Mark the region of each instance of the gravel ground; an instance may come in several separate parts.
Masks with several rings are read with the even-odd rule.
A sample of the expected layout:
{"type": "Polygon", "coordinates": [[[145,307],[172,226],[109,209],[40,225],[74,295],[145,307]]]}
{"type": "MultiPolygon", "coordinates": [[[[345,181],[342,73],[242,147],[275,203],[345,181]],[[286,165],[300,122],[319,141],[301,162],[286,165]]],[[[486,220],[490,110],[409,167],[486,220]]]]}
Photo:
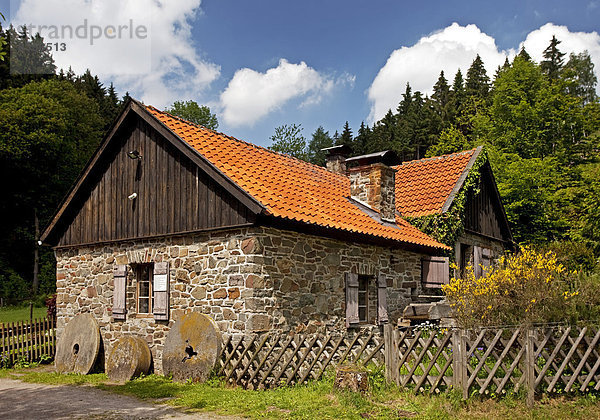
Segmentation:
{"type": "Polygon", "coordinates": [[[85,386],[50,385],[27,383],[17,380],[0,378],[0,419],[40,419],[44,420],[59,419],[177,419],[190,420],[194,419],[213,420],[236,420],[237,418],[220,416],[203,413],[188,414],[163,404],[151,404],[133,397],[118,395],[94,388],[85,386]]]}

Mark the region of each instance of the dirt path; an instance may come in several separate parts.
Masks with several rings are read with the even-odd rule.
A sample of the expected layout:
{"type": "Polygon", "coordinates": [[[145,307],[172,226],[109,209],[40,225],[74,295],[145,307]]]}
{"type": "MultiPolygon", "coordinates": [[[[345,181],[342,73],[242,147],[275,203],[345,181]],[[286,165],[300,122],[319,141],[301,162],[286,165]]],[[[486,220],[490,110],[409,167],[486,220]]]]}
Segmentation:
{"type": "Polygon", "coordinates": [[[44,420],[63,419],[177,419],[190,420],[194,419],[213,420],[235,420],[231,417],[224,417],[207,414],[187,414],[165,405],[147,403],[132,397],[119,395],[86,386],[65,386],[47,385],[27,383],[16,380],[0,378],[0,419],[40,419],[44,420]]]}

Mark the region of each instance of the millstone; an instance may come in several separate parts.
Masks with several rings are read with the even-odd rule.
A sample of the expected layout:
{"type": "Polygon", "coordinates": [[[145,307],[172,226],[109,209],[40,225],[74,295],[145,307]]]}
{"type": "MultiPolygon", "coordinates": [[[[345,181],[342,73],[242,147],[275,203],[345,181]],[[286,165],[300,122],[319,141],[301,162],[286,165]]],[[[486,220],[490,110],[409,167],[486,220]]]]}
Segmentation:
{"type": "Polygon", "coordinates": [[[98,324],[91,314],[85,313],[76,316],[68,322],[57,345],[55,359],[56,371],[60,373],[71,373],[88,374],[92,369],[98,356],[100,347],[100,334],[98,324]]]}
{"type": "Polygon", "coordinates": [[[149,370],[151,362],[151,353],[147,343],[143,338],[135,336],[125,336],[117,340],[113,346],[106,362],[106,373],[111,380],[122,382],[127,381],[142,374],[147,374],[149,370]]]}
{"type": "Polygon", "coordinates": [[[221,334],[213,319],[200,313],[193,312],[185,315],[174,323],[165,340],[162,356],[163,371],[165,375],[172,375],[174,381],[183,382],[189,380],[196,382],[205,381],[214,367],[221,347],[221,334]]]}

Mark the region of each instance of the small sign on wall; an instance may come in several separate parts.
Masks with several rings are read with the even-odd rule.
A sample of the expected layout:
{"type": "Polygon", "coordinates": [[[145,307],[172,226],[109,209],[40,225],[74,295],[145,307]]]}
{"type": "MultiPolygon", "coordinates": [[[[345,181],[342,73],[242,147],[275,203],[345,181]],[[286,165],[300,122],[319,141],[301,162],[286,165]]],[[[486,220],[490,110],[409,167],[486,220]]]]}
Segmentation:
{"type": "Polygon", "coordinates": [[[168,275],[166,274],[155,274],[154,277],[154,291],[157,292],[166,292],[168,289],[168,275]]]}

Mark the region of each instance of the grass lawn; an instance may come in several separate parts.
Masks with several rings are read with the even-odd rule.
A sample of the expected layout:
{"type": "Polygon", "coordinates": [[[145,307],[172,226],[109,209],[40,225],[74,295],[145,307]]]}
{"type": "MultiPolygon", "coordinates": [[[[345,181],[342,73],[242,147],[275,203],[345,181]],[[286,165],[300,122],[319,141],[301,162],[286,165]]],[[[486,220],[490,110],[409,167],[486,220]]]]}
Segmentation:
{"type": "MultiPolygon", "coordinates": [[[[29,320],[30,315],[28,306],[24,307],[0,307],[0,323],[12,322],[19,321],[25,321],[29,320]]],[[[46,318],[47,308],[45,307],[33,307],[33,318],[46,318]]]]}
{"type": "Polygon", "coordinates": [[[0,377],[15,377],[28,382],[95,386],[112,392],[134,396],[150,401],[160,401],[185,410],[211,412],[226,415],[234,415],[256,419],[403,419],[572,419],[600,419],[600,403],[595,395],[574,397],[542,398],[533,409],[528,409],[523,399],[507,397],[499,400],[474,398],[465,403],[454,393],[430,396],[426,395],[414,396],[410,391],[381,386],[381,377],[371,384],[371,392],[363,395],[333,390],[332,377],[303,386],[283,388],[266,391],[247,391],[237,388],[232,388],[215,379],[203,384],[183,384],[173,383],[165,378],[154,375],[132,381],[122,385],[111,383],[104,374],[86,375],[63,375],[31,369],[16,370],[0,370],[0,377]]]}

